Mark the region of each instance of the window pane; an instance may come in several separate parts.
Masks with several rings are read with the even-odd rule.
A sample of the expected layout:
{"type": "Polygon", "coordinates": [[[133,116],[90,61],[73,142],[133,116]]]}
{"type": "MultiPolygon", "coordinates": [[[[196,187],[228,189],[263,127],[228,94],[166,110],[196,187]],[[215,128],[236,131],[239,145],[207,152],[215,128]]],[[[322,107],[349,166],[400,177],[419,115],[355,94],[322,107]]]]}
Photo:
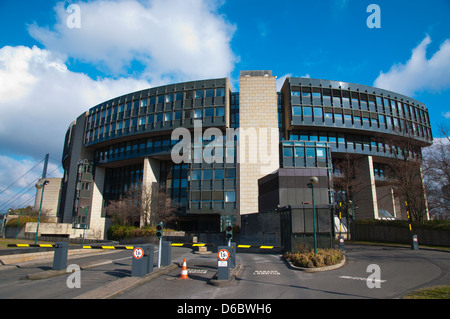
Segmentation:
{"type": "Polygon", "coordinates": [[[216,110],[216,116],[222,116],[226,115],[224,113],[224,107],[217,107],[216,110]]]}
{"type": "Polygon", "coordinates": [[[208,180],[212,179],[213,171],[210,169],[206,169],[208,170],[204,170],[203,173],[203,178],[204,180],[208,180]]]}
{"type": "Polygon", "coordinates": [[[303,115],[306,116],[312,116],[312,108],[310,107],[303,107],[303,115]]]}
{"type": "Polygon", "coordinates": [[[314,110],[314,116],[317,117],[322,118],[323,113],[322,108],[319,108],[315,107],[314,110]]]}
{"type": "Polygon", "coordinates": [[[225,96],[225,89],[223,88],[217,88],[216,91],[216,97],[221,97],[225,96]]]}
{"type": "Polygon", "coordinates": [[[210,117],[214,116],[214,108],[205,108],[205,117],[210,117]]]}
{"type": "Polygon", "coordinates": [[[195,93],[195,98],[203,98],[204,94],[203,90],[196,90],[195,93]]]}
{"type": "Polygon", "coordinates": [[[194,112],[194,118],[202,118],[202,109],[195,109],[194,112]]]}
{"type": "Polygon", "coordinates": [[[305,157],[305,148],[303,147],[295,147],[295,156],[298,157],[305,157]]]}
{"type": "Polygon", "coordinates": [[[299,106],[294,106],[292,107],[293,115],[300,116],[301,116],[301,107],[299,106]]]}
{"type": "Polygon", "coordinates": [[[226,191],[225,194],[225,201],[228,202],[235,202],[235,191],[226,191]]]}
{"type": "Polygon", "coordinates": [[[201,170],[193,170],[192,173],[192,180],[200,180],[201,178],[201,170]]]}
{"type": "Polygon", "coordinates": [[[290,147],[287,147],[283,148],[283,156],[288,157],[292,157],[293,155],[293,149],[290,147]]]}

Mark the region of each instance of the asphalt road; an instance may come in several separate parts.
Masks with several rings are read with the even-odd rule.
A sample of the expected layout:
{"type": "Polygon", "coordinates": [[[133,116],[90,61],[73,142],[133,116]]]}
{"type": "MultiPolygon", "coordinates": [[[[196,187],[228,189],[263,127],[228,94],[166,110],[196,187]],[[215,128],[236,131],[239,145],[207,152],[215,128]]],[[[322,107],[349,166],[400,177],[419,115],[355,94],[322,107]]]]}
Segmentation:
{"type": "Polygon", "coordinates": [[[352,298],[364,299],[383,298],[401,298],[405,293],[418,288],[445,284],[450,285],[450,253],[446,252],[425,250],[414,251],[408,248],[399,248],[375,246],[346,245],[346,252],[349,261],[341,268],[324,272],[308,273],[291,269],[279,254],[256,254],[244,253],[238,254],[237,263],[242,265],[242,270],[233,286],[219,288],[208,284],[208,280],[216,273],[217,256],[213,255],[205,256],[192,255],[187,261],[190,280],[178,280],[181,270],[177,269],[152,281],[120,295],[115,298],[135,298],[208,299],[285,299],[352,298]],[[369,286],[367,280],[370,276],[369,286]]]}
{"type": "MultiPolygon", "coordinates": [[[[185,257],[187,261],[189,280],[180,280],[181,267],[114,297],[118,299],[174,299],[186,301],[209,299],[324,299],[384,299],[397,298],[414,289],[445,284],[450,285],[450,252],[424,250],[414,251],[408,248],[356,245],[345,245],[348,262],[341,268],[324,272],[308,273],[291,269],[279,254],[238,253],[237,262],[242,268],[234,284],[227,287],[217,287],[207,283],[217,272],[217,254],[205,255],[193,254],[190,248],[172,247],[172,261],[180,264],[185,257]]],[[[19,268],[0,271],[0,299],[71,299],[131,275],[131,251],[102,252],[97,256],[69,260],[68,264],[87,265],[97,264],[96,267],[81,270],[81,288],[68,288],[67,284],[68,274],[46,279],[36,280],[22,279],[27,275],[51,269],[51,262],[35,265],[23,265],[19,268]]]]}

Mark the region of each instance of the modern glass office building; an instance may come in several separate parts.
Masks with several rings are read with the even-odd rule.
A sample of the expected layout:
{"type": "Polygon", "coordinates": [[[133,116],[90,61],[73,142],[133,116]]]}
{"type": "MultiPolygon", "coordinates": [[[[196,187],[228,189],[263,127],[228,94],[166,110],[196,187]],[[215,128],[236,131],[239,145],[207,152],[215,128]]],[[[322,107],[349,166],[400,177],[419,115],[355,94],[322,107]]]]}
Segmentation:
{"type": "Polygon", "coordinates": [[[72,223],[74,227],[94,229],[104,234],[108,218],[106,211],[109,202],[118,198],[133,185],[157,185],[166,190],[178,212],[179,218],[177,226],[185,230],[206,230],[219,231],[226,222],[241,224],[241,216],[259,212],[265,209],[259,200],[258,180],[280,169],[325,169],[328,177],[320,186],[328,193],[322,204],[333,204],[332,176],[341,174],[334,164],[348,154],[358,155],[358,162],[363,172],[358,178],[366,180],[369,187],[359,205],[360,218],[378,218],[378,210],[383,209],[400,218],[395,192],[384,177],[385,167],[403,151],[391,137],[413,140],[416,147],[413,156],[421,156],[421,148],[431,144],[432,137],[427,108],[424,104],[406,96],[372,87],[344,82],[305,78],[287,78],[280,92],[276,90],[276,80],[271,71],[242,71],[239,81],[239,92],[233,92],[228,78],[202,80],[161,86],[123,95],[94,106],[77,118],[70,126],[66,134],[62,163],[65,171],[62,188],[59,223],[72,223]],[[183,150],[190,149],[189,160],[174,161],[172,150],[183,143],[189,142],[183,150]],[[390,200],[378,200],[387,193],[392,195],[390,200]],[[176,131],[184,127],[184,136],[176,131]],[[212,155],[214,160],[207,160],[206,154],[212,155]]]}

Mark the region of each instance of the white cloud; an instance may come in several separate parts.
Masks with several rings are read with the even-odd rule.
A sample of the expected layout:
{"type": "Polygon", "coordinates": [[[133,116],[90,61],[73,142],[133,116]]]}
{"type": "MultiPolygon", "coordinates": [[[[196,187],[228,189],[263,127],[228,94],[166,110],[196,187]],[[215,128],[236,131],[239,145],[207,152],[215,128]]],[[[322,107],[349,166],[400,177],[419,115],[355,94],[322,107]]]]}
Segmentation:
{"type": "Polygon", "coordinates": [[[49,49],[83,61],[99,64],[115,74],[126,74],[126,70],[133,61],[144,65],[144,74],[154,81],[168,78],[172,81],[192,80],[202,78],[229,76],[236,60],[229,43],[236,28],[218,14],[216,1],[196,0],[148,0],[144,1],[130,0],[100,0],[90,2],[77,2],[80,7],[81,28],[69,28],[65,22],[70,15],[62,3],[58,3],[55,8],[57,22],[51,29],[34,24],[28,27],[30,34],[49,49]]]}
{"type": "Polygon", "coordinates": [[[444,113],[443,111],[442,114],[446,119],[450,119],[450,111],[448,111],[446,112],[444,113]]]}
{"type": "Polygon", "coordinates": [[[30,156],[36,159],[41,158],[48,152],[54,157],[59,158],[62,151],[64,136],[69,124],[77,118],[80,114],[96,104],[119,95],[151,86],[147,81],[124,78],[115,80],[109,79],[101,79],[93,80],[84,74],[72,72],[67,69],[65,62],[60,57],[47,50],[35,47],[6,47],[0,48],[0,153],[30,156]]]}
{"type": "MultiPolygon", "coordinates": [[[[11,47],[7,46],[0,49],[0,192],[8,186],[48,153],[54,160],[49,166],[48,171],[52,170],[60,164],[65,133],[68,127],[82,112],[103,101],[124,94],[152,86],[148,81],[128,78],[112,79],[100,79],[94,80],[84,74],[71,72],[59,55],[44,49],[24,47],[25,46],[11,47]]],[[[6,200],[13,198],[15,191],[20,190],[30,181],[25,177],[13,188],[9,189],[0,195],[0,206],[4,204],[6,200]]],[[[32,188],[30,193],[23,195],[14,203],[18,205],[35,195],[32,188]]],[[[42,170],[42,164],[40,170],[35,176],[39,176],[42,170]]]]}
{"type": "Polygon", "coordinates": [[[416,92],[426,90],[433,91],[437,91],[450,88],[450,39],[446,39],[441,45],[438,51],[429,59],[427,59],[427,47],[431,42],[431,38],[427,35],[417,47],[413,49],[411,57],[405,64],[394,64],[387,73],[380,72],[380,74],[374,83],[374,87],[395,91],[412,97],[416,92]]]}

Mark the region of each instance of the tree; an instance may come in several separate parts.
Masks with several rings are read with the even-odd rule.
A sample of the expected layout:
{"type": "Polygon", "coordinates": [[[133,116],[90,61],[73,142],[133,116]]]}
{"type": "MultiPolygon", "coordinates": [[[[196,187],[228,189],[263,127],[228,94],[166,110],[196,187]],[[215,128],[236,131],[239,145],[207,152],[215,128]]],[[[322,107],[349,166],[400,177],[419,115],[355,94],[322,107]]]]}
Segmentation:
{"type": "Polygon", "coordinates": [[[160,187],[157,183],[153,183],[150,187],[145,185],[142,183],[138,183],[133,185],[121,196],[119,200],[114,200],[110,202],[107,208],[107,213],[113,217],[115,223],[125,225],[143,226],[154,225],[159,222],[168,222],[176,218],[175,212],[178,210],[174,207],[173,207],[171,199],[165,188],[160,187]]]}
{"type": "Polygon", "coordinates": [[[399,136],[392,135],[385,140],[395,160],[389,162],[386,172],[389,179],[395,187],[395,193],[400,197],[402,205],[407,202],[411,220],[421,222],[427,219],[427,203],[422,168],[422,161],[421,148],[425,145],[418,141],[407,133],[399,136]]]}
{"type": "Polygon", "coordinates": [[[425,149],[423,153],[424,159],[423,167],[426,191],[427,194],[430,213],[437,218],[450,219],[450,129],[446,126],[442,125],[438,128],[443,138],[435,138],[433,145],[425,149]]]}

